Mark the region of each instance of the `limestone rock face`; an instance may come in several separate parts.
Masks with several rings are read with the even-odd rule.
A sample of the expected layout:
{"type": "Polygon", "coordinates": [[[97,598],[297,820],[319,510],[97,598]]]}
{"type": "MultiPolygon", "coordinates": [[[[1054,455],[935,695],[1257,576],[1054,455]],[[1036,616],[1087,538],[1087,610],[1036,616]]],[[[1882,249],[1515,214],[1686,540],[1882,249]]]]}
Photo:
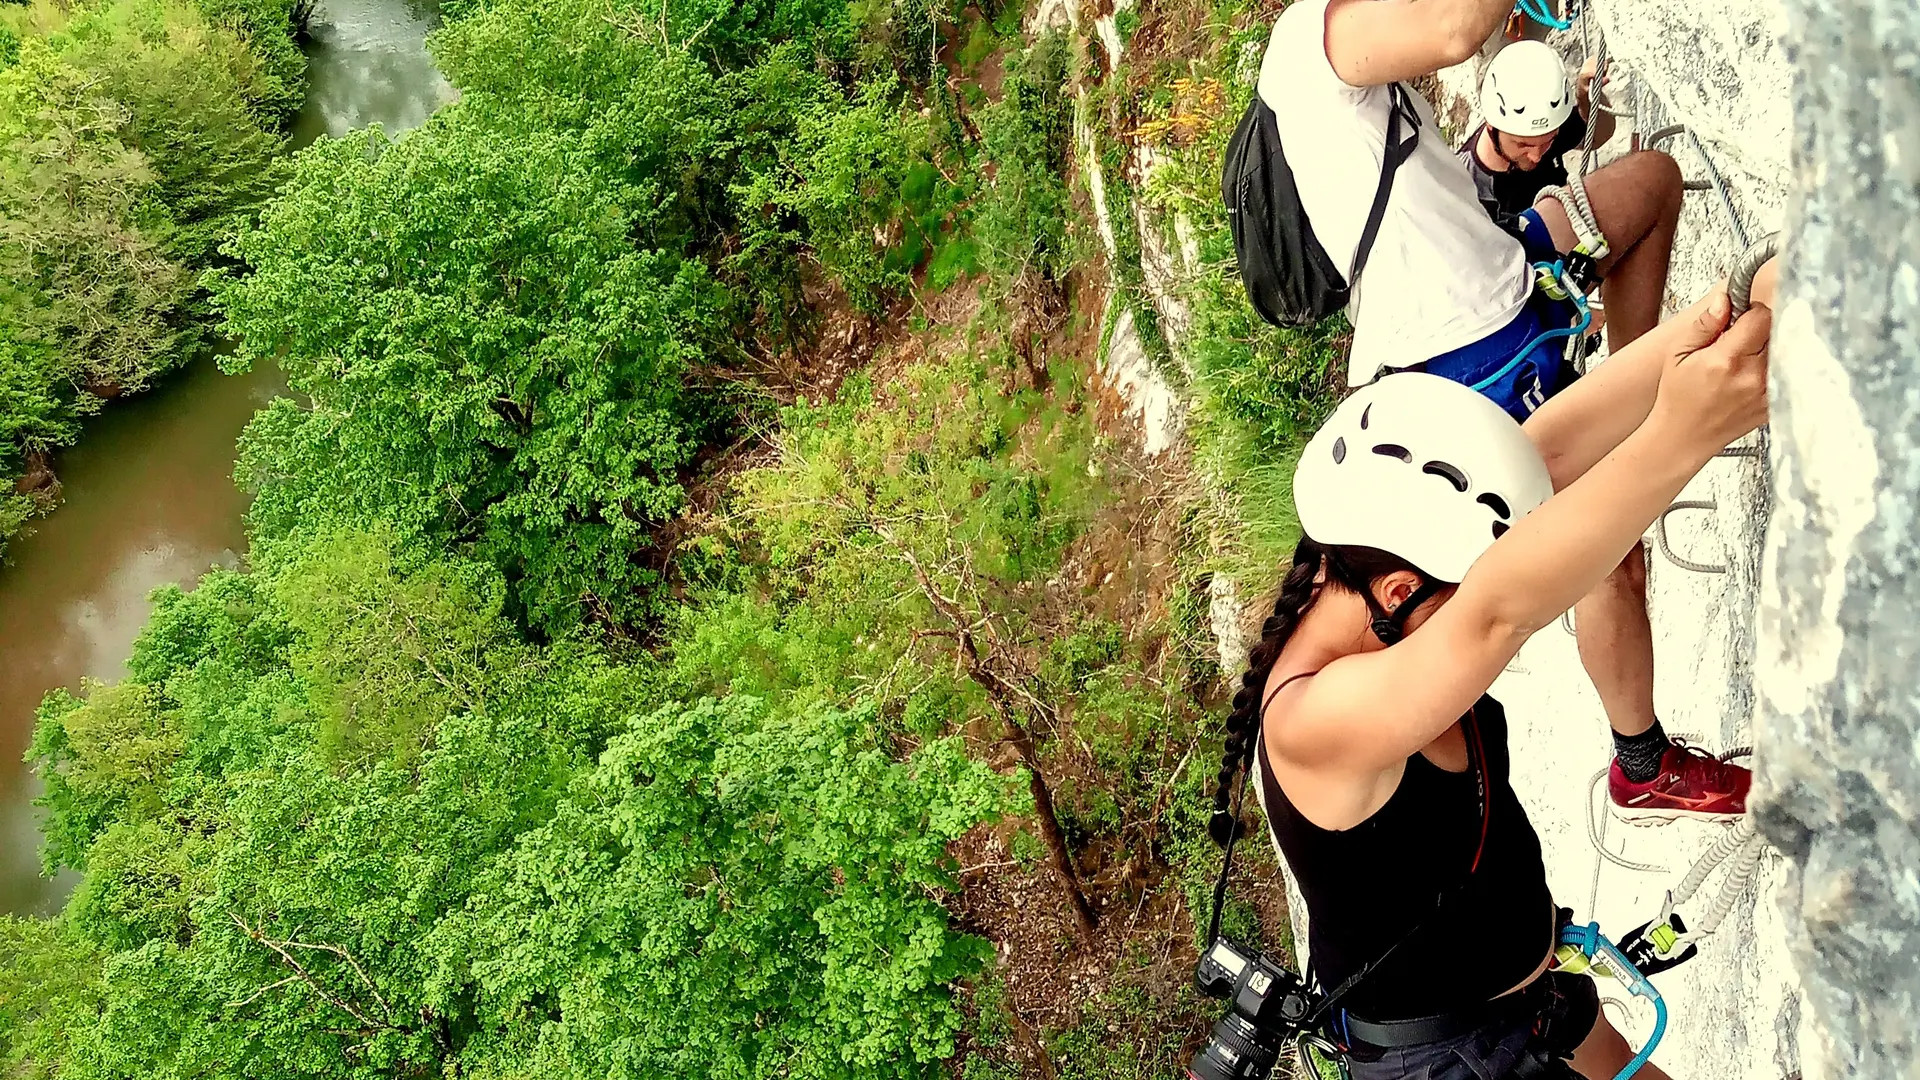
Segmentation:
{"type": "Polygon", "coordinates": [[[1773,503],[1759,614],[1756,818],[1763,832],[1790,862],[1781,900],[1788,943],[1805,995],[1801,1049],[1806,1076],[1920,1076],[1920,708],[1920,10],[1907,0],[1787,0],[1795,114],[1787,278],[1774,338],[1773,503]]]}

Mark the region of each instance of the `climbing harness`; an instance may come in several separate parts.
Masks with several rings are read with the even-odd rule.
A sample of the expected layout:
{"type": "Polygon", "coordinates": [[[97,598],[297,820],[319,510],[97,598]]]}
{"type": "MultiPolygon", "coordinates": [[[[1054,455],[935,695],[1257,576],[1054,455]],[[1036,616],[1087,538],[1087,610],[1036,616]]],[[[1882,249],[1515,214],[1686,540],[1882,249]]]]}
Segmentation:
{"type": "Polygon", "coordinates": [[[1551,263],[1541,262],[1533,264],[1537,286],[1550,297],[1557,300],[1571,300],[1579,312],[1579,320],[1574,326],[1544,330],[1519,350],[1507,363],[1485,378],[1471,386],[1472,391],[1483,392],[1508,375],[1537,348],[1551,340],[1564,337],[1576,338],[1585,332],[1592,320],[1585,291],[1572,279],[1563,259],[1551,263]]]}
{"type": "Polygon", "coordinates": [[[1601,934],[1597,921],[1582,925],[1568,925],[1562,931],[1555,958],[1558,969],[1574,974],[1585,973],[1598,977],[1613,977],[1633,995],[1645,998],[1652,1003],[1655,1013],[1654,1027],[1646,1042],[1616,1075],[1614,1080],[1629,1080],[1647,1061],[1664,1036],[1668,1018],[1667,1009],[1662,997],[1646,976],[1618,946],[1601,934]]]}

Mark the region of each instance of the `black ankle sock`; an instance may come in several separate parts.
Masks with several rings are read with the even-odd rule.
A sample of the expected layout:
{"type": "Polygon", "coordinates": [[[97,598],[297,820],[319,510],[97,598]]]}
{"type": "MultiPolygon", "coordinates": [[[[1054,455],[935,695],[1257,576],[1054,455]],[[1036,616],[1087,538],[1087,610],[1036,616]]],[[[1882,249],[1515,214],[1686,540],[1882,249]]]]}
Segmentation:
{"type": "Polygon", "coordinates": [[[1645,783],[1658,775],[1665,751],[1671,743],[1658,720],[1647,730],[1637,735],[1623,735],[1615,731],[1613,737],[1617,759],[1626,778],[1633,783],[1645,783]]]}

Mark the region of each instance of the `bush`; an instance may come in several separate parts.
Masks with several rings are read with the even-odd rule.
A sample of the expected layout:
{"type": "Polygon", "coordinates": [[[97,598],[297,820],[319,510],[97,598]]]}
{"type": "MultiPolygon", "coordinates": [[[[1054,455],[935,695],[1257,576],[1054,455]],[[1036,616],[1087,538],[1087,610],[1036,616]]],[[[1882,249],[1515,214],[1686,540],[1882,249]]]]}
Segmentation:
{"type": "Polygon", "coordinates": [[[980,122],[985,169],[989,177],[974,209],[973,232],[979,244],[981,262],[1002,294],[1012,291],[1014,283],[1032,274],[1047,283],[1059,283],[1079,256],[1078,238],[1068,228],[1069,190],[1064,170],[1071,133],[1072,103],[1066,89],[1069,55],[1064,36],[1049,32],[1024,51],[1008,56],[1002,101],[983,111],[980,122]]]}

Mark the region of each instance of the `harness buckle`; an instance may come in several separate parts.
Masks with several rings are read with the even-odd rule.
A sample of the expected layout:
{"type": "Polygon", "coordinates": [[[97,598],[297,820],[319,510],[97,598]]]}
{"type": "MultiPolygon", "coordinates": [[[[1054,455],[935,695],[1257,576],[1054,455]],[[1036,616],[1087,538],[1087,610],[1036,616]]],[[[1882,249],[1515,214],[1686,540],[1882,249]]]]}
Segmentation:
{"type": "Polygon", "coordinates": [[[1598,259],[1605,257],[1603,253],[1597,256],[1590,252],[1587,244],[1583,243],[1564,256],[1566,276],[1582,296],[1588,293],[1601,278],[1598,266],[1598,259]]]}
{"type": "Polygon", "coordinates": [[[1668,910],[1659,917],[1632,930],[1619,940],[1618,947],[1642,974],[1649,976],[1675,967],[1698,954],[1698,946],[1678,913],[1668,910]]]}

